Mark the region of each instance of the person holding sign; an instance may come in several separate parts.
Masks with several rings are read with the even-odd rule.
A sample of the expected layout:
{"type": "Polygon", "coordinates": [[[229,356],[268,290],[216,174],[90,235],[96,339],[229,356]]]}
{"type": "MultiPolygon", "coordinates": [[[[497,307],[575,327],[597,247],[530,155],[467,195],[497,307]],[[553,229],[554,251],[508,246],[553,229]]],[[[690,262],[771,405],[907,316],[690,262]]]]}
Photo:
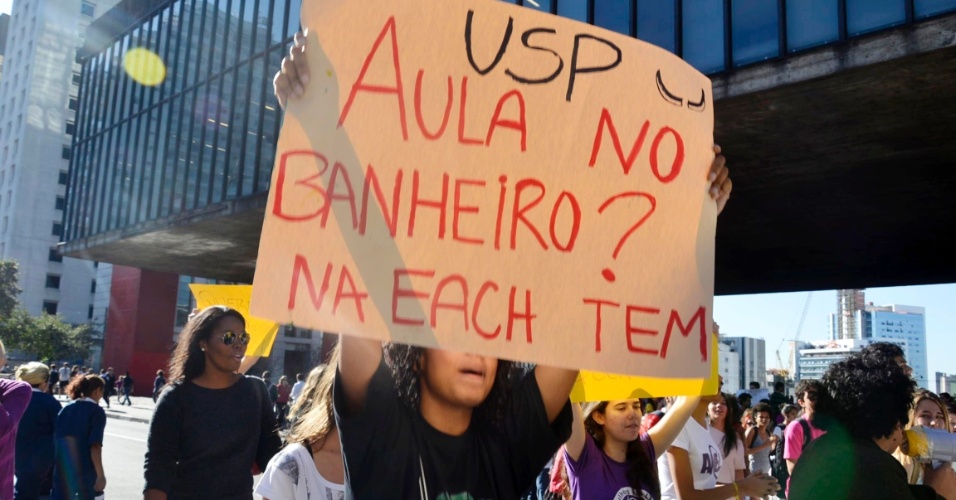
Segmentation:
{"type": "MultiPolygon", "coordinates": [[[[571,435],[572,416],[569,395],[579,372],[541,365],[528,370],[513,362],[480,355],[417,347],[343,335],[334,391],[334,410],[344,453],[347,498],[517,498],[530,488],[545,464],[571,435]]],[[[290,98],[304,97],[310,78],[305,56],[306,37],[298,32],[291,50],[273,81],[277,98],[283,109],[290,98]]],[[[710,193],[720,213],[728,200],[733,186],[719,148],[715,146],[715,157],[709,173],[710,193]]]]}
{"type": "Polygon", "coordinates": [[[571,437],[565,445],[565,456],[571,491],[574,499],[579,500],[601,498],[660,498],[660,485],[654,465],[657,450],[666,450],[684,426],[698,403],[699,397],[680,397],[656,426],[644,433],[639,432],[642,415],[640,399],[633,399],[587,403],[584,408],[574,407],[574,420],[571,437]]]}

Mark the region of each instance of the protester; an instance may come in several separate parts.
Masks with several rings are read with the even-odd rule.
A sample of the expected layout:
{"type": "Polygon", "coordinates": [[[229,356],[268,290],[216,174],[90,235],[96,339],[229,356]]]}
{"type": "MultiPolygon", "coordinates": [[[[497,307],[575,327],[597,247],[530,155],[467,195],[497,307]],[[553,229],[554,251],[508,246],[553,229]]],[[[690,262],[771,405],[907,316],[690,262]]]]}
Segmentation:
{"type": "Polygon", "coordinates": [[[63,363],[59,371],[59,379],[58,377],[59,388],[58,393],[62,395],[66,395],[66,388],[70,382],[72,377],[72,373],[70,368],[67,363],[63,363]]]}
{"type": "Polygon", "coordinates": [[[753,409],[755,425],[746,430],[744,442],[750,471],[771,474],[770,454],[776,444],[777,437],[772,434],[771,421],[771,410],[769,404],[759,402],[753,409]]]}
{"type": "Polygon", "coordinates": [[[773,386],[773,393],[770,394],[769,401],[771,412],[771,422],[773,427],[782,422],[783,418],[781,412],[783,405],[787,403],[787,398],[784,392],[786,387],[783,382],[775,382],[773,386]]]}
{"type": "MultiPolygon", "coordinates": [[[[784,422],[774,428],[773,434],[777,437],[777,441],[771,456],[773,475],[781,485],[786,485],[789,479],[789,472],[788,463],[785,457],[786,449],[786,430],[789,425],[799,417],[799,407],[792,404],[785,404],[782,409],[782,415],[784,418],[784,422]]],[[[778,493],[779,498],[786,499],[785,489],[778,493]]]]}
{"type": "Polygon", "coordinates": [[[289,402],[291,395],[291,387],[288,382],[288,378],[284,375],[280,377],[279,382],[276,386],[277,396],[275,402],[275,409],[277,416],[279,426],[284,428],[286,425],[286,420],[289,408],[289,402]]]}
{"type": "MultiPolygon", "coordinates": [[[[0,499],[13,498],[17,428],[31,400],[32,392],[30,384],[19,380],[11,380],[0,377],[0,499]]],[[[0,367],[5,366],[7,362],[6,349],[0,340],[0,367]]]]}
{"type": "Polygon", "coordinates": [[[700,398],[678,398],[665,417],[647,433],[640,433],[642,414],[640,399],[631,399],[588,403],[583,409],[579,406],[573,407],[573,420],[571,436],[564,446],[568,477],[573,499],[580,500],[603,498],[660,498],[660,485],[654,463],[657,458],[657,450],[667,450],[686,423],[691,413],[697,406],[700,398]]]}
{"type": "Polygon", "coordinates": [[[774,494],[778,489],[777,480],[759,471],[742,480],[725,485],[718,485],[717,479],[718,473],[722,466],[722,456],[718,446],[710,434],[706,420],[709,404],[721,401],[721,395],[702,397],[687,423],[673,443],[658,460],[658,465],[661,488],[661,499],[666,500],[723,500],[743,496],[763,497],[774,494]]]}
{"type": "Polygon", "coordinates": [[[641,420],[641,433],[646,433],[658,423],[664,416],[668,410],[675,402],[676,398],[672,397],[664,397],[664,404],[659,409],[644,415],[641,420]]]}
{"type": "Polygon", "coordinates": [[[298,400],[302,393],[305,386],[304,378],[304,374],[300,373],[296,373],[296,382],[293,386],[290,394],[290,398],[293,405],[297,400],[298,400]]]}
{"type": "Polygon", "coordinates": [[[103,399],[108,409],[110,406],[110,397],[116,393],[116,378],[112,367],[109,367],[106,371],[104,375],[100,376],[103,378],[105,386],[104,391],[103,399]]]}
{"type": "Polygon", "coordinates": [[[170,363],[169,384],[159,397],[150,425],[145,464],[145,499],[188,498],[202,499],[209,498],[252,499],[252,467],[255,463],[262,471],[281,446],[277,430],[275,416],[264,385],[258,379],[237,374],[250,336],[245,330],[245,319],[238,311],[224,306],[210,306],[191,319],[181,333],[170,363]]]}
{"type": "Polygon", "coordinates": [[[16,441],[16,476],[14,498],[18,500],[23,499],[35,499],[42,495],[49,495],[51,486],[54,457],[54,434],[56,418],[62,407],[61,403],[52,395],[48,393],[51,376],[56,372],[39,362],[30,362],[18,367],[15,372],[16,379],[28,383],[32,388],[32,396],[18,427],[16,441]]]}
{"type": "Polygon", "coordinates": [[[741,411],[735,397],[728,393],[722,393],[719,400],[708,404],[708,416],[710,420],[710,433],[722,456],[722,462],[717,477],[717,483],[722,484],[732,484],[745,478],[748,470],[743,441],[739,436],[736,430],[735,422],[739,420],[741,411]]]}
{"type": "Polygon", "coordinates": [[[122,389],[123,393],[119,401],[121,405],[125,404],[130,406],[132,405],[130,397],[131,394],[134,389],[134,380],[131,376],[128,370],[122,378],[122,389]]]}
{"type": "Polygon", "coordinates": [[[322,371],[308,411],[297,420],[286,438],[287,446],[271,459],[256,487],[255,493],[262,496],[264,500],[308,500],[312,499],[341,500],[345,498],[343,458],[334,418],[332,392],[339,353],[337,344],[322,371]]]}
{"type": "MultiPolygon", "coordinates": [[[[945,430],[952,433],[948,412],[942,400],[932,392],[920,389],[916,391],[913,402],[913,407],[910,413],[905,429],[909,430],[915,427],[926,427],[945,430]]],[[[901,463],[906,471],[909,484],[922,484],[924,471],[922,465],[904,453],[900,448],[893,452],[893,456],[901,463]]]]}
{"type": "Polygon", "coordinates": [[[162,389],[166,384],[165,374],[163,370],[159,369],[161,370],[157,370],[156,377],[154,380],[153,393],[152,397],[154,402],[156,402],[160,393],[162,389]]]}
{"type": "Polygon", "coordinates": [[[53,395],[57,394],[58,392],[59,373],[56,363],[50,365],[50,375],[48,383],[48,388],[47,392],[53,395]]]}
{"type": "Polygon", "coordinates": [[[822,380],[823,388],[817,395],[814,423],[828,432],[808,447],[792,471],[788,498],[792,500],[812,499],[817,500],[839,499],[844,500],[883,498],[902,499],[937,498],[937,493],[947,498],[956,498],[956,475],[948,464],[938,469],[925,467],[925,485],[908,485],[905,469],[890,455],[903,441],[903,427],[908,421],[916,385],[901,366],[892,361],[876,355],[857,353],[842,361],[830,365],[822,380]]]}
{"type": "MultiPolygon", "coordinates": [[[[571,418],[568,397],[578,371],[538,365],[528,371],[512,362],[470,354],[392,344],[343,335],[334,393],[335,416],[343,449],[348,495],[357,498],[437,498],[441,497],[516,498],[530,488],[540,471],[570,434],[571,418]]],[[[296,33],[290,55],[285,58],[273,81],[278,101],[283,108],[290,97],[301,98],[309,81],[303,33],[296,33]]],[[[732,184],[719,148],[715,146],[716,155],[709,174],[710,192],[720,213],[730,196],[732,184]]]]}
{"type": "Polygon", "coordinates": [[[104,493],[106,485],[106,478],[102,460],[102,449],[106,418],[105,412],[99,405],[105,386],[103,379],[96,375],[83,375],[75,378],[67,388],[67,392],[72,401],[61,410],[56,419],[54,436],[55,460],[50,500],[83,499],[91,499],[104,493]]]}
{"type": "MultiPolygon", "coordinates": [[[[815,405],[818,395],[822,393],[822,384],[815,380],[800,380],[795,389],[798,404],[803,408],[803,415],[789,425],[785,432],[786,446],[784,452],[784,457],[787,463],[788,471],[792,475],[795,466],[800,457],[811,441],[822,436],[825,432],[815,425],[814,417],[815,411],[815,405]]],[[[789,485],[786,494],[789,499],[789,485]]]]}

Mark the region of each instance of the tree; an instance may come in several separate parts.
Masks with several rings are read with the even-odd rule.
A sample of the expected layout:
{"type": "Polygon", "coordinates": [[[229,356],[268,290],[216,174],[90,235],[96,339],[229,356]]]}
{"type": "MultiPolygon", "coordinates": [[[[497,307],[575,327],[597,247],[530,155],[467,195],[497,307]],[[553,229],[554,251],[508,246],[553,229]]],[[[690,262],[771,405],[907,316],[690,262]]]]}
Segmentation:
{"type": "Polygon", "coordinates": [[[74,326],[64,322],[60,317],[44,313],[37,317],[32,317],[23,308],[17,308],[11,316],[0,324],[0,333],[5,339],[9,339],[8,348],[15,348],[33,355],[42,360],[78,360],[85,359],[89,354],[91,343],[91,328],[87,325],[74,326]]]}
{"type": "Polygon", "coordinates": [[[21,292],[18,282],[18,264],[14,261],[0,260],[0,321],[10,317],[15,309],[19,304],[18,297],[21,292]]]}

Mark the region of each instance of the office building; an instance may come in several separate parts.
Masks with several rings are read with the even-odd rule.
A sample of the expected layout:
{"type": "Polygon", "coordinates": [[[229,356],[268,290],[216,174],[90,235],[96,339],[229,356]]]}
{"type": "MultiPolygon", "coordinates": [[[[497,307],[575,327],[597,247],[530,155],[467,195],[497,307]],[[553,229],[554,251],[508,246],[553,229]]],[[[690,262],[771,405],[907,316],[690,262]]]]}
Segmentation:
{"type": "Polygon", "coordinates": [[[720,375],[723,379],[724,385],[722,391],[724,392],[735,393],[743,387],[741,383],[740,374],[740,360],[739,355],[732,346],[721,341],[718,345],[718,370],[720,375]]]}
{"type": "Polygon", "coordinates": [[[729,346],[738,356],[738,378],[740,385],[739,389],[747,389],[752,381],[760,384],[761,388],[765,388],[766,374],[767,373],[765,340],[748,337],[733,337],[725,335],[720,335],[720,342],[729,346]]]}

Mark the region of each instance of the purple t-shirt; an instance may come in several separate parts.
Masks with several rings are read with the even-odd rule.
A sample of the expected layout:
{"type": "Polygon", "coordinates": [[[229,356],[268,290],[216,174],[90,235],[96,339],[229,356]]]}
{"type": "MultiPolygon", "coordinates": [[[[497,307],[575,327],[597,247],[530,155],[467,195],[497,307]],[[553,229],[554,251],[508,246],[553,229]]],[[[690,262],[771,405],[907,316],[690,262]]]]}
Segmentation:
{"type": "Polygon", "coordinates": [[[12,499],[14,492],[14,480],[16,432],[19,423],[28,405],[32,395],[32,387],[25,382],[5,379],[0,379],[0,499],[12,499]]]}
{"type": "MultiPolygon", "coordinates": [[[[593,438],[589,434],[585,440],[585,444],[579,458],[575,460],[570,457],[565,447],[564,450],[570,487],[574,500],[595,499],[623,500],[627,499],[654,500],[648,484],[641,484],[642,491],[638,493],[634,491],[627,477],[628,465],[614,460],[607,456],[597,445],[593,438]]],[[[649,458],[649,463],[656,464],[656,456],[652,441],[648,434],[642,433],[639,438],[649,458]]],[[[656,476],[657,470],[651,471],[656,476]]]]}

